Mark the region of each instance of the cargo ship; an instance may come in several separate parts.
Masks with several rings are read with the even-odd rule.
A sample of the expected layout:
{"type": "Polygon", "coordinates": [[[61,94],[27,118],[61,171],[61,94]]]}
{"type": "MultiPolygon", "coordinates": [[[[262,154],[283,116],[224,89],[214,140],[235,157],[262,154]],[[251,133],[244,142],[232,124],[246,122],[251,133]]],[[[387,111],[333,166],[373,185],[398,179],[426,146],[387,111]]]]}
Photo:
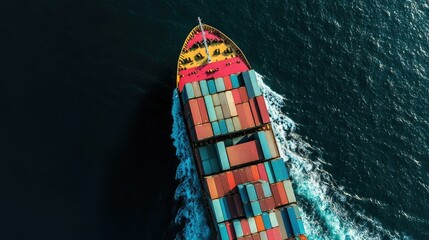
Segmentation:
{"type": "Polygon", "coordinates": [[[214,27],[202,23],[198,17],[199,24],[191,30],[182,47],[177,66],[177,80],[176,84],[180,99],[183,118],[185,122],[195,164],[200,182],[206,212],[200,214],[205,214],[211,229],[211,239],[266,239],[270,240],[285,239],[306,239],[303,222],[297,203],[289,173],[284,161],[281,157],[272,127],[266,101],[258,84],[256,73],[240,49],[230,38],[214,27]]]}

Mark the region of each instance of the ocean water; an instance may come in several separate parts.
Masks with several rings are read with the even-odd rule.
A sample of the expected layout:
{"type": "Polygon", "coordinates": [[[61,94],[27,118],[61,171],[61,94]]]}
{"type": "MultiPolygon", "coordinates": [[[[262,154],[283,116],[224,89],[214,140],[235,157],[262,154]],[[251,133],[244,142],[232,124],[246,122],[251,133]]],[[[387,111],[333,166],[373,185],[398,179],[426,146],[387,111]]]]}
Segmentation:
{"type": "Polygon", "coordinates": [[[175,70],[179,51],[188,33],[197,23],[197,16],[222,31],[237,43],[257,72],[276,130],[276,138],[293,176],[293,184],[304,215],[304,225],[311,239],[429,239],[429,1],[392,1],[368,0],[346,1],[129,1],[96,0],[67,2],[47,1],[3,1],[0,16],[4,27],[0,37],[2,66],[0,73],[1,181],[0,239],[202,239],[208,236],[207,223],[200,215],[201,205],[194,168],[189,158],[189,147],[182,129],[183,123],[179,116],[175,89],[175,70]]]}

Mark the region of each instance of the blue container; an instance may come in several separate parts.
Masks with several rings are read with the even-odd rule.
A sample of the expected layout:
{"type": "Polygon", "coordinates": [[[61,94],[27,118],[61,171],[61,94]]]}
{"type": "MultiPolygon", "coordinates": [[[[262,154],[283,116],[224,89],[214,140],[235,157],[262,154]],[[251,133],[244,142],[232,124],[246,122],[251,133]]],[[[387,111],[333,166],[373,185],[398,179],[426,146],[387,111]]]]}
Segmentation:
{"type": "Polygon", "coordinates": [[[222,212],[224,219],[225,220],[229,220],[231,218],[230,211],[229,212],[227,201],[225,197],[223,197],[219,199],[220,205],[221,203],[222,212]]]}
{"type": "Polygon", "coordinates": [[[247,193],[249,197],[249,199],[252,203],[252,201],[256,201],[258,200],[255,188],[253,184],[247,184],[245,185],[247,193]]]}
{"type": "Polygon", "coordinates": [[[228,133],[231,133],[235,131],[234,128],[234,127],[233,123],[232,118],[229,118],[225,119],[225,120],[227,127],[228,133]]]}
{"type": "Polygon", "coordinates": [[[245,186],[241,184],[240,184],[238,185],[237,185],[241,200],[243,204],[249,203],[250,202],[249,199],[245,186]]]}
{"type": "Polygon", "coordinates": [[[209,120],[212,122],[217,120],[217,119],[213,103],[212,97],[209,95],[205,96],[204,95],[204,99],[206,107],[208,114],[209,120]]]}
{"type": "Polygon", "coordinates": [[[268,197],[272,196],[272,193],[268,182],[264,181],[262,183],[263,193],[264,191],[264,197],[268,197]]]}
{"type": "Polygon", "coordinates": [[[219,121],[219,125],[221,134],[227,134],[228,132],[228,131],[226,123],[224,119],[223,119],[219,121]]]}
{"type": "Polygon", "coordinates": [[[248,218],[248,222],[250,230],[251,233],[255,233],[257,232],[257,228],[255,220],[253,217],[249,217],[251,218],[248,218]]]}
{"type": "Polygon", "coordinates": [[[293,232],[295,236],[299,235],[300,230],[299,229],[298,222],[296,217],[295,210],[294,211],[293,207],[289,207],[288,206],[287,211],[292,228],[293,232]]]}
{"type": "Polygon", "coordinates": [[[213,81],[215,81],[216,91],[219,92],[225,91],[225,87],[224,83],[223,78],[217,78],[213,81]]]}
{"type": "Polygon", "coordinates": [[[201,92],[203,96],[209,95],[209,92],[207,82],[206,80],[202,80],[199,82],[200,86],[201,92]]]}
{"type": "Polygon", "coordinates": [[[219,123],[216,121],[215,121],[211,123],[212,125],[212,129],[215,136],[220,135],[221,133],[220,126],[219,128],[219,123]]]}
{"type": "Polygon", "coordinates": [[[230,78],[232,85],[233,88],[238,88],[240,87],[240,83],[238,78],[236,74],[232,74],[231,73],[230,78]]]}
{"type": "Polygon", "coordinates": [[[219,163],[217,158],[212,158],[208,160],[210,163],[212,171],[212,173],[215,173],[220,172],[220,168],[219,163]]]}
{"type": "Polygon", "coordinates": [[[214,80],[208,80],[207,83],[209,91],[209,94],[215,94],[216,92],[216,88],[214,80]]]}
{"type": "Polygon", "coordinates": [[[262,131],[255,133],[257,134],[256,136],[259,141],[264,157],[265,160],[272,158],[270,150],[266,136],[264,132],[262,131]]]}
{"type": "Polygon", "coordinates": [[[249,98],[253,98],[262,94],[259,86],[256,79],[256,75],[254,70],[253,69],[246,72],[243,72],[242,74],[246,88],[249,98]]]}
{"type": "Polygon", "coordinates": [[[222,208],[220,202],[220,200],[218,199],[214,199],[216,200],[212,200],[212,208],[214,212],[216,220],[219,223],[224,221],[223,213],[222,212],[222,208]]]}
{"type": "Polygon", "coordinates": [[[294,207],[295,213],[297,218],[301,218],[301,214],[298,207],[296,205],[292,205],[293,209],[294,207]]]}
{"type": "Polygon", "coordinates": [[[305,234],[304,226],[302,220],[303,219],[298,218],[297,221],[299,230],[299,234],[305,234]]]}
{"type": "Polygon", "coordinates": [[[260,208],[260,203],[258,201],[254,201],[250,203],[253,214],[253,216],[261,215],[262,213],[261,206],[260,208]]]}
{"type": "Polygon", "coordinates": [[[282,211],[281,212],[283,223],[285,227],[286,232],[289,237],[294,236],[293,230],[288,214],[287,210],[284,208],[280,210],[282,211]]]}
{"type": "Polygon", "coordinates": [[[202,162],[203,170],[205,175],[208,175],[213,173],[211,166],[211,164],[209,160],[205,160],[203,161],[202,162]]]}
{"type": "Polygon", "coordinates": [[[269,181],[269,183],[275,183],[275,180],[271,166],[272,165],[268,162],[264,162],[264,164],[267,174],[269,181]]]}
{"type": "Polygon", "coordinates": [[[271,161],[271,165],[274,173],[274,175],[276,182],[280,182],[281,181],[286,180],[289,178],[285,164],[282,158],[280,158],[271,161]]]}
{"type": "Polygon", "coordinates": [[[244,236],[241,224],[239,220],[233,220],[233,226],[235,231],[236,237],[240,237],[244,236]]]}
{"type": "Polygon", "coordinates": [[[262,213],[262,219],[264,224],[264,228],[267,229],[271,229],[272,227],[270,218],[268,213],[267,212],[263,212],[265,213],[262,213]]]}
{"type": "Polygon", "coordinates": [[[225,143],[222,141],[215,143],[217,156],[221,164],[222,170],[226,170],[230,169],[230,167],[229,162],[226,150],[225,143]]]}
{"type": "Polygon", "coordinates": [[[222,223],[218,224],[219,233],[220,233],[221,240],[229,240],[229,237],[227,229],[225,225],[225,223],[222,223]]]}

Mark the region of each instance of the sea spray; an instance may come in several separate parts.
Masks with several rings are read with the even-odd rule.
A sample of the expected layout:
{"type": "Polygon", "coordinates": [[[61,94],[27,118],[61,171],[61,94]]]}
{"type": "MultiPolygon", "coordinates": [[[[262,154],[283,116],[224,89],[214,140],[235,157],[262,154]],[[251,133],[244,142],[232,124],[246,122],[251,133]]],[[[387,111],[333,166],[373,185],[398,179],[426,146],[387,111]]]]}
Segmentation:
{"type": "Polygon", "coordinates": [[[289,167],[291,177],[293,180],[293,186],[298,197],[298,201],[306,204],[298,204],[302,210],[302,214],[307,235],[309,239],[382,239],[382,235],[391,239],[399,237],[397,233],[393,234],[383,229],[377,221],[372,219],[365,219],[367,224],[371,224],[381,232],[377,233],[370,232],[368,228],[363,224],[357,224],[339,203],[333,201],[333,195],[340,196],[339,198],[346,199],[345,195],[338,191],[333,193],[331,186],[335,186],[333,181],[323,169],[324,162],[320,159],[311,159],[310,156],[313,150],[312,146],[301,139],[299,135],[295,133],[296,124],[281,111],[285,103],[285,98],[274,91],[264,83],[263,78],[260,74],[257,74],[258,83],[262,91],[267,104],[274,133],[283,158],[289,167]]]}
{"type": "Polygon", "coordinates": [[[173,97],[172,118],[173,116],[173,127],[171,136],[173,139],[173,143],[176,149],[176,156],[180,162],[176,172],[176,179],[180,182],[175,192],[175,200],[180,201],[182,205],[178,211],[175,220],[175,224],[178,225],[183,226],[182,230],[176,235],[176,239],[208,239],[210,235],[210,231],[207,222],[204,206],[202,202],[201,187],[192,154],[190,143],[187,134],[181,111],[180,101],[177,90],[174,90],[173,97]]]}

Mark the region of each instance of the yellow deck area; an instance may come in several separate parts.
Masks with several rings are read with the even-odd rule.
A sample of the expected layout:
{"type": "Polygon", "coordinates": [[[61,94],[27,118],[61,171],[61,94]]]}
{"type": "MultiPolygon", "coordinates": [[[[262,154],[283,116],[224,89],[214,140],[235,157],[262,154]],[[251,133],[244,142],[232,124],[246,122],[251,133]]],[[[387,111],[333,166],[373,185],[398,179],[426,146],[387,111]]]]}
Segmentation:
{"type": "MultiPolygon", "coordinates": [[[[178,60],[177,71],[177,85],[179,84],[180,78],[180,71],[208,64],[206,50],[202,38],[202,34],[198,25],[191,30],[184,43],[178,60]],[[195,46],[194,43],[199,46],[194,47],[188,45],[192,44],[195,46]],[[201,39],[201,41],[196,41],[196,39],[201,39]]],[[[212,63],[236,57],[240,57],[250,68],[250,65],[242,52],[233,41],[229,39],[226,35],[213,27],[203,24],[203,28],[206,35],[209,52],[212,63]],[[217,43],[214,39],[218,39],[217,43]]]]}

